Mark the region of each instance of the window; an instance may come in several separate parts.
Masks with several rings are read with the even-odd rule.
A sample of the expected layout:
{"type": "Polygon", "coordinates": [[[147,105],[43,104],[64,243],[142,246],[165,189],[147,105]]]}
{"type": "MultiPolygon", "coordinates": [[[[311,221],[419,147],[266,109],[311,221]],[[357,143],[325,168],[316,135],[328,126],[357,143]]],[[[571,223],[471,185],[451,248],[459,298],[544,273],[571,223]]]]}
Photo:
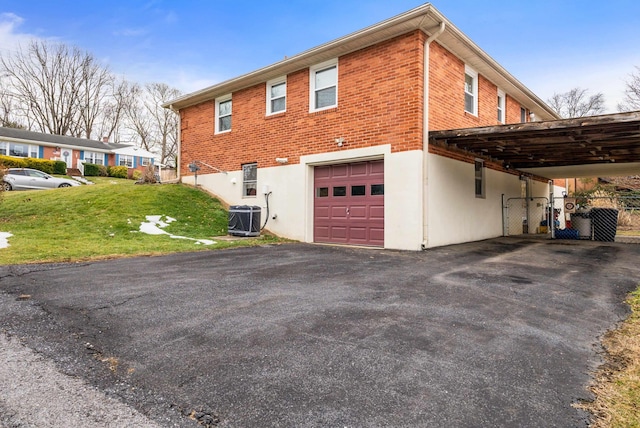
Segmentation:
{"type": "Polygon", "coordinates": [[[520,111],[521,115],[521,119],[520,117],[521,123],[526,123],[527,121],[527,112],[525,108],[523,107],[521,107],[520,111]]]}
{"type": "Polygon", "coordinates": [[[143,166],[149,166],[151,163],[151,158],[143,157],[141,157],[140,160],[140,165],[143,166]]]}
{"type": "Polygon", "coordinates": [[[366,194],[366,186],[364,185],[354,185],[352,186],[351,187],[351,196],[365,196],[366,194]]]}
{"type": "Polygon", "coordinates": [[[119,155],[119,159],[118,164],[120,166],[126,166],[130,168],[134,167],[133,166],[133,156],[127,155],[119,155]]]}
{"type": "Polygon", "coordinates": [[[97,165],[104,165],[104,155],[100,153],[92,152],[85,152],[84,157],[85,162],[97,165]]]}
{"type": "Polygon", "coordinates": [[[9,143],[1,142],[0,143],[0,155],[7,155],[7,144],[9,143]]]}
{"type": "Polygon", "coordinates": [[[504,124],[505,122],[505,93],[499,89],[498,88],[497,97],[497,121],[500,123],[504,124]]]}
{"type": "Polygon", "coordinates": [[[232,109],[232,102],[231,95],[227,95],[227,96],[216,99],[216,108],[215,112],[216,120],[216,126],[215,133],[220,133],[227,132],[231,130],[232,109]]]}
{"type": "Polygon", "coordinates": [[[477,115],[477,106],[478,76],[477,72],[468,67],[465,67],[465,80],[464,87],[465,111],[474,115],[477,115]]]}
{"type": "Polygon", "coordinates": [[[257,192],[257,163],[248,164],[242,165],[243,175],[243,197],[252,196],[256,196],[257,192]]]}
{"type": "MultiPolygon", "coordinates": [[[[5,143],[8,147],[8,155],[11,156],[28,158],[26,157],[38,158],[38,146],[31,146],[26,144],[18,143],[5,143]]],[[[5,150],[6,153],[6,147],[5,150]]]]}
{"type": "Polygon", "coordinates": [[[371,196],[380,196],[384,195],[384,184],[372,184],[371,187],[371,196]]]}
{"type": "Polygon", "coordinates": [[[475,166],[475,194],[476,198],[485,198],[485,178],[484,173],[485,175],[484,161],[480,160],[477,160],[474,162],[475,166]]]}
{"type": "Polygon", "coordinates": [[[286,78],[281,78],[267,82],[267,115],[269,115],[284,112],[286,111],[286,78]]]}
{"type": "Polygon", "coordinates": [[[316,111],[331,108],[337,106],[337,79],[338,75],[337,70],[337,59],[314,66],[310,68],[310,111],[316,111]]]}
{"type": "Polygon", "coordinates": [[[347,187],[345,186],[336,186],[338,187],[333,187],[333,196],[336,197],[342,197],[347,195],[347,187]]]}

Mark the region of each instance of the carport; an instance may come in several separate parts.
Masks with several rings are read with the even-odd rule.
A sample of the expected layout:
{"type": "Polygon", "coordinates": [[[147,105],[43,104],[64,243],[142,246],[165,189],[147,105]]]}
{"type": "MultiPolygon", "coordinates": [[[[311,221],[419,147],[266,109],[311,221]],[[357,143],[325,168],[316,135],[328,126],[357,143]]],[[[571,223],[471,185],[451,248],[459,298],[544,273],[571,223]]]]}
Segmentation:
{"type": "MultiPolygon", "coordinates": [[[[429,145],[444,147],[448,150],[470,154],[496,164],[506,170],[524,177],[533,177],[551,179],[636,175],[640,173],[640,111],[569,119],[439,131],[431,131],[429,135],[429,145]]],[[[548,202],[553,209],[553,194],[548,202]]],[[[540,201],[529,201],[541,205],[540,201]]]]}

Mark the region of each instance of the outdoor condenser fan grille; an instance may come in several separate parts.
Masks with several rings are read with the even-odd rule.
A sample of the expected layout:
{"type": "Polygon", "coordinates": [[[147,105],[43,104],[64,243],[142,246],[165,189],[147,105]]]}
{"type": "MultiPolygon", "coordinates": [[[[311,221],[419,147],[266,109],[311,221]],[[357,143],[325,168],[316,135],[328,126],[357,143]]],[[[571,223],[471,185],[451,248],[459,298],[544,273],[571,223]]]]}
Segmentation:
{"type": "Polygon", "coordinates": [[[236,236],[260,236],[261,208],[258,206],[245,206],[231,206],[229,211],[228,234],[236,236]]]}

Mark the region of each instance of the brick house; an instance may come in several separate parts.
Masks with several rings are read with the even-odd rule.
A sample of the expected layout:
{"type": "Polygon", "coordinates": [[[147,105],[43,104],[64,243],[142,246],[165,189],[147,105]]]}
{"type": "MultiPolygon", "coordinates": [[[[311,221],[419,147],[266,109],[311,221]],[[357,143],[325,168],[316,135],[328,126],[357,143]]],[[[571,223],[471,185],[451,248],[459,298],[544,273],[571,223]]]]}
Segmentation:
{"type": "Polygon", "coordinates": [[[150,164],[155,164],[154,154],[135,147],[130,144],[123,144],[42,133],[20,129],[0,127],[0,155],[19,157],[27,157],[51,160],[60,160],[66,163],[68,169],[81,169],[81,162],[109,166],[126,166],[131,170],[143,170],[150,164]]]}
{"type": "MultiPolygon", "coordinates": [[[[181,123],[179,166],[182,182],[193,183],[196,178],[187,166],[196,160],[201,167],[196,182],[232,205],[261,205],[264,220],[268,196],[269,211],[267,228],[276,234],[301,241],[367,245],[412,250],[502,236],[502,196],[523,195],[521,173],[489,159],[428,144],[430,131],[494,125],[559,118],[547,105],[469,39],[430,4],[426,5],[258,70],[170,101],[164,106],[179,112],[181,123]]],[[[550,183],[544,178],[528,180],[526,195],[549,195],[550,183]]]]}

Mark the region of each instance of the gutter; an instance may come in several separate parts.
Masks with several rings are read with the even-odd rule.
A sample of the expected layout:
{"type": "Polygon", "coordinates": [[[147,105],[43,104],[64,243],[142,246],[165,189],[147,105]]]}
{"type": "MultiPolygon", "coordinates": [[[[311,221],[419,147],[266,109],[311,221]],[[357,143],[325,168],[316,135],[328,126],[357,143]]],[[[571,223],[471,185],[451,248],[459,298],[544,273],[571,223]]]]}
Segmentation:
{"type": "Polygon", "coordinates": [[[420,249],[424,250],[428,248],[428,211],[429,207],[428,200],[428,164],[429,118],[429,81],[430,71],[429,67],[430,55],[430,44],[444,32],[446,28],[445,20],[442,20],[437,31],[430,35],[425,42],[424,47],[424,88],[423,111],[423,175],[422,198],[423,238],[420,249]]]}

